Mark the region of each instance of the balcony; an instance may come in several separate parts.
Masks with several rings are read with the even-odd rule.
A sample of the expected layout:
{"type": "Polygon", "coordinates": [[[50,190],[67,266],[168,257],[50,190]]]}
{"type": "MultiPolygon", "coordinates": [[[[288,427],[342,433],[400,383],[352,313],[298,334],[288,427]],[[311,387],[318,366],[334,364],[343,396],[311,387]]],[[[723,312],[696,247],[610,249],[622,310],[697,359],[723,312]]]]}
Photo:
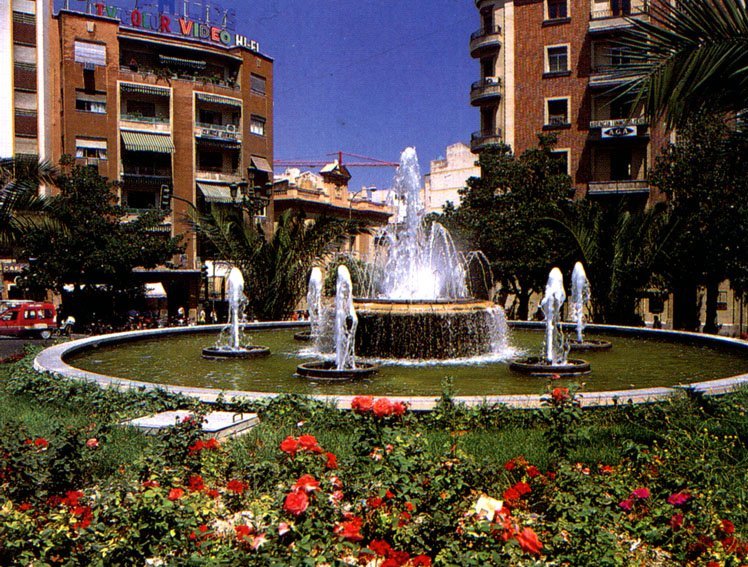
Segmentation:
{"type": "Polygon", "coordinates": [[[131,165],[127,164],[122,167],[121,176],[122,180],[127,184],[132,183],[154,185],[170,184],[172,180],[171,167],[151,165],[131,165]]]}
{"type": "Polygon", "coordinates": [[[589,81],[590,88],[606,88],[618,85],[630,79],[628,76],[624,76],[622,72],[624,68],[622,65],[592,65],[589,81]]]}
{"type": "Polygon", "coordinates": [[[243,181],[241,170],[231,170],[220,168],[214,168],[203,166],[204,167],[199,167],[195,174],[195,178],[198,180],[207,181],[216,181],[230,183],[238,183],[243,181]]]}
{"type": "Polygon", "coordinates": [[[590,181],[588,184],[588,196],[594,196],[617,195],[638,195],[649,194],[650,188],[649,181],[642,179],[634,180],[619,180],[597,181],[590,181]]]}
{"type": "Polygon", "coordinates": [[[606,120],[594,120],[589,123],[589,129],[622,127],[629,126],[645,126],[649,124],[648,118],[643,117],[639,117],[637,118],[605,119],[606,120]]]}
{"type": "Polygon", "coordinates": [[[496,51],[501,47],[501,26],[496,25],[487,29],[483,28],[471,34],[470,43],[470,53],[473,58],[481,57],[489,52],[496,51]]]}
{"type": "Polygon", "coordinates": [[[130,114],[124,113],[120,115],[120,128],[131,130],[138,130],[154,132],[170,133],[170,121],[168,116],[144,116],[137,114],[130,114]]]}
{"type": "Polygon", "coordinates": [[[201,138],[206,138],[233,141],[241,144],[242,138],[240,125],[231,124],[221,125],[196,122],[194,130],[195,136],[201,138]]]}
{"type": "Polygon", "coordinates": [[[602,34],[613,33],[632,26],[630,19],[647,15],[648,13],[648,3],[645,1],[638,2],[631,2],[631,6],[623,6],[619,3],[611,5],[604,9],[594,10],[590,11],[590,20],[588,30],[589,34],[602,34]]]}
{"type": "Polygon", "coordinates": [[[130,73],[132,78],[127,80],[143,80],[143,76],[151,76],[159,79],[161,78],[186,81],[202,85],[211,85],[234,91],[240,90],[241,86],[238,81],[238,78],[222,77],[214,75],[205,75],[193,72],[155,67],[151,67],[140,65],[136,66],[132,66],[121,64],[119,69],[123,73],[130,73]]]}
{"type": "Polygon", "coordinates": [[[499,128],[491,130],[483,130],[472,133],[471,138],[471,151],[474,153],[478,152],[488,145],[502,143],[502,130],[499,128]]]}
{"type": "Polygon", "coordinates": [[[473,83],[471,87],[470,98],[472,106],[476,106],[497,102],[501,97],[501,81],[499,77],[486,77],[473,83]]]}

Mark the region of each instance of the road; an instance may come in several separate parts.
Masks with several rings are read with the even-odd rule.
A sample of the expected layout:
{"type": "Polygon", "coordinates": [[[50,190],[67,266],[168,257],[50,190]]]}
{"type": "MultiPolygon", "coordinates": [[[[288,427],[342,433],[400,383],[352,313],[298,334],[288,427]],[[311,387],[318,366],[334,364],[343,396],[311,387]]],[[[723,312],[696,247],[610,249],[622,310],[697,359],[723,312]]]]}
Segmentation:
{"type": "Polygon", "coordinates": [[[16,353],[22,352],[26,344],[31,344],[36,345],[53,344],[53,341],[46,341],[38,339],[30,339],[0,336],[0,359],[6,358],[16,353]]]}

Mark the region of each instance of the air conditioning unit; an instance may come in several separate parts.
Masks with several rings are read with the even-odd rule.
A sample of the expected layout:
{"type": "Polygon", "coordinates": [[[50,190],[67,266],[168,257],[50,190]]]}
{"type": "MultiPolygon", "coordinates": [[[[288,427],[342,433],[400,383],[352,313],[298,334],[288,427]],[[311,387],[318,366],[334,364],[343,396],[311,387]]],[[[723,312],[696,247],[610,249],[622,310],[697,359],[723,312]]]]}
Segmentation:
{"type": "Polygon", "coordinates": [[[488,76],[484,78],[484,83],[487,84],[498,84],[498,77],[488,76]]]}

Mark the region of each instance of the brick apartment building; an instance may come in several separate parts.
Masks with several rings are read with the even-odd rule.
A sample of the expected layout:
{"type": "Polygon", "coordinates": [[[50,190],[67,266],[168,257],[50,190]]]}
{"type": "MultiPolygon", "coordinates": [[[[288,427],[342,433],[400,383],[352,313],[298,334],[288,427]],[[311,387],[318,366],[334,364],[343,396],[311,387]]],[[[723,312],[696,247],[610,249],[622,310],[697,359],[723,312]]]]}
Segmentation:
{"type": "MultiPolygon", "coordinates": [[[[197,309],[202,261],[198,245],[184,220],[189,204],[228,203],[259,192],[269,197],[273,157],[273,60],[259,52],[259,44],[203,17],[200,11],[187,12],[187,4],[170,12],[156,12],[128,0],[103,3],[65,1],[54,13],[51,0],[13,0],[0,7],[1,26],[12,26],[13,34],[2,34],[0,64],[13,69],[14,84],[0,86],[0,114],[14,116],[9,135],[1,137],[0,155],[33,154],[57,162],[63,154],[74,156],[76,163],[96,168],[100,174],[117,183],[120,203],[134,214],[149,208],[172,208],[162,229],[166,233],[183,236],[186,252],[162,270],[143,274],[144,281],[161,283],[169,296],[170,311],[179,305],[197,309]]],[[[9,122],[0,118],[0,126],[7,131],[9,122]]]]}
{"type": "Polygon", "coordinates": [[[537,143],[537,134],[542,131],[554,132],[558,136],[557,152],[565,157],[577,197],[598,197],[627,195],[645,201],[652,196],[646,176],[656,151],[667,141],[661,129],[641,118],[630,118],[630,105],[614,100],[609,91],[616,83],[610,71],[626,60],[626,53],[615,47],[615,40],[622,30],[630,26],[627,17],[647,18],[646,0],[476,0],[482,24],[470,39],[470,53],[480,64],[480,79],[471,86],[470,100],[480,110],[480,130],[472,134],[471,147],[476,152],[487,144],[503,140],[518,154],[537,143]]]}

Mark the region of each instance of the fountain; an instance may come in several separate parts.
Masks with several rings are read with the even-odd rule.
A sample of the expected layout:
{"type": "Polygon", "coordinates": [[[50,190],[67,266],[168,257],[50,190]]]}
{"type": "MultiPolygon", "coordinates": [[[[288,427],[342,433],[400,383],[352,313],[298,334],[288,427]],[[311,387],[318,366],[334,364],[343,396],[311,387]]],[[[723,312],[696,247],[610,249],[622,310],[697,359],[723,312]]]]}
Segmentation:
{"type": "Polygon", "coordinates": [[[566,298],[563,282],[563,276],[560,270],[555,267],[550,271],[543,298],[540,305],[544,315],[546,324],[545,326],[544,357],[526,357],[513,360],[510,364],[510,369],[520,372],[537,376],[566,375],[575,375],[590,373],[590,364],[584,360],[576,359],[568,359],[568,345],[565,340],[561,323],[561,311],[566,298]]]}
{"type": "Polygon", "coordinates": [[[337,277],[334,319],[334,329],[335,359],[318,361],[302,364],[297,367],[297,374],[304,377],[328,381],[338,381],[369,376],[375,373],[379,367],[369,363],[357,362],[355,358],[355,342],[358,320],[353,300],[351,277],[347,267],[341,264],[337,270],[337,277]]]}
{"type": "Polygon", "coordinates": [[[612,348],[612,343],[608,341],[592,339],[585,340],[583,333],[586,323],[586,318],[584,313],[585,307],[591,296],[591,289],[583,266],[581,262],[577,262],[574,267],[572,277],[571,311],[570,316],[576,327],[576,340],[569,343],[570,351],[606,350],[612,348]]]}
{"type": "Polygon", "coordinates": [[[394,182],[394,190],[405,207],[404,221],[398,225],[388,225],[377,237],[381,245],[373,264],[372,284],[367,296],[354,299],[359,325],[356,340],[356,352],[363,357],[418,360],[464,359],[487,354],[496,354],[505,342],[505,337],[497,338],[502,332],[503,310],[490,301],[478,300],[470,296],[466,280],[467,272],[463,256],[459,254],[447,229],[435,222],[428,226],[423,223],[424,207],[420,197],[421,179],[415,148],[406,148],[403,152],[394,182]]]}
{"type": "Polygon", "coordinates": [[[226,359],[247,358],[270,355],[269,348],[262,346],[246,346],[241,325],[241,313],[246,300],[244,293],[244,279],[240,269],[233,267],[230,272],[228,279],[229,321],[227,326],[223,329],[215,346],[202,348],[202,357],[209,359],[226,359]]]}
{"type": "Polygon", "coordinates": [[[319,336],[322,322],[322,303],[321,303],[323,283],[322,272],[319,267],[313,267],[309,279],[307,297],[307,309],[309,316],[310,330],[298,332],[294,336],[295,340],[306,341],[315,340],[319,336]]]}

